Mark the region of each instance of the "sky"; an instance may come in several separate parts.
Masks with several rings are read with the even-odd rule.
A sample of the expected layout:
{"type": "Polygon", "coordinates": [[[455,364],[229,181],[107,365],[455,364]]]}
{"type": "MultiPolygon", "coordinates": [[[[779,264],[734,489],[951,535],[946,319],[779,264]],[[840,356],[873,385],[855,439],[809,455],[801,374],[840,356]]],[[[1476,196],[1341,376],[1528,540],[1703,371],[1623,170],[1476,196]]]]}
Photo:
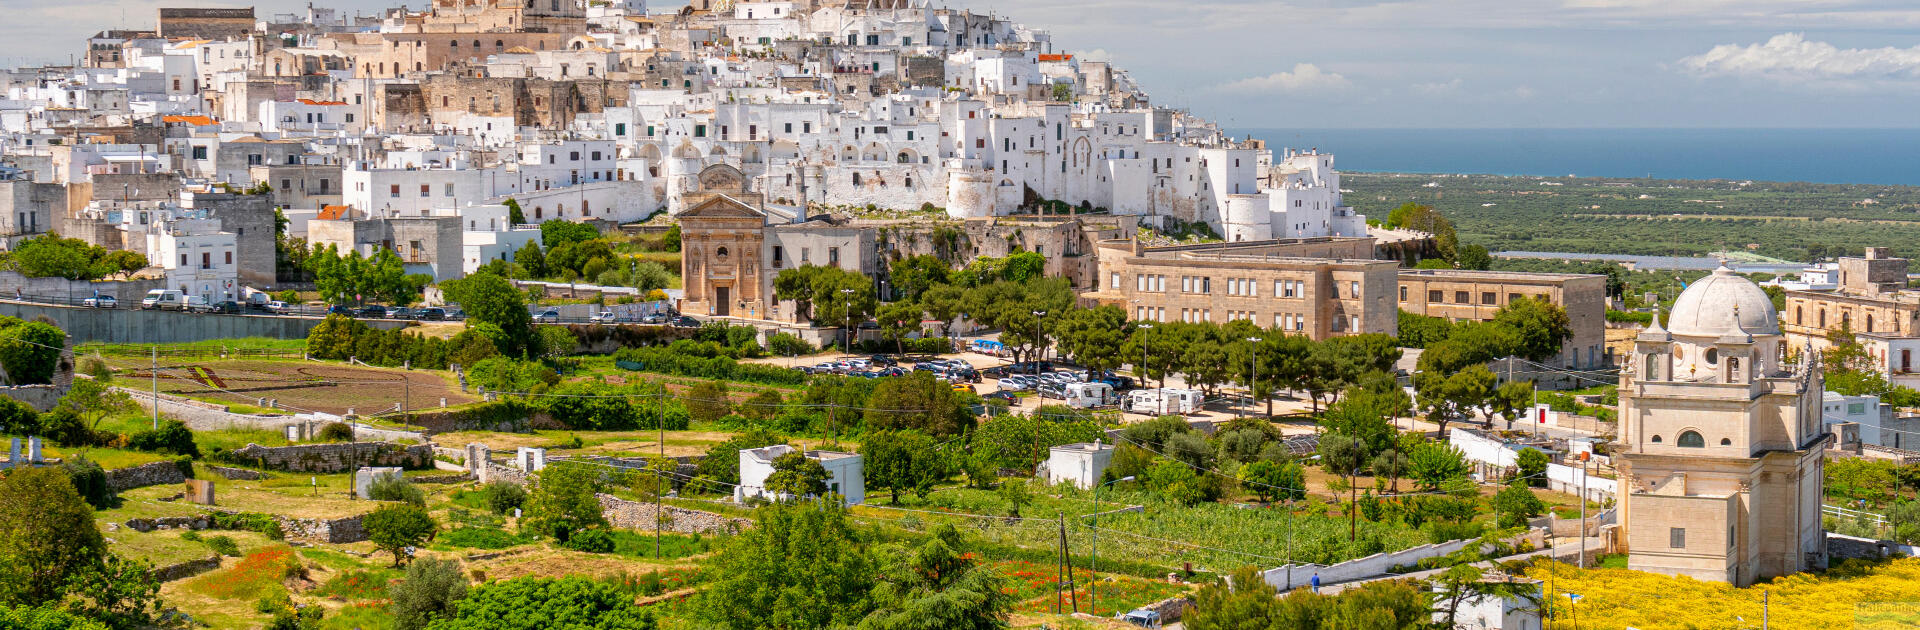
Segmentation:
{"type": "MultiPolygon", "coordinates": [[[[1129,71],[1158,104],[1184,108],[1235,128],[1920,127],[1913,102],[1920,94],[1920,3],[1913,0],[1241,0],[949,0],[950,6],[992,11],[1052,32],[1056,50],[1109,61],[1129,71]]],[[[245,3],[171,0],[0,0],[0,65],[63,61],[82,50],[85,36],[107,27],[150,28],[158,5],[219,6],[245,3]]],[[[256,3],[258,15],[301,10],[307,1],[272,0],[256,3]]],[[[333,6],[368,11],[387,4],[378,0],[342,0],[333,6]]],[[[682,3],[654,3],[655,11],[682,3]]]]}

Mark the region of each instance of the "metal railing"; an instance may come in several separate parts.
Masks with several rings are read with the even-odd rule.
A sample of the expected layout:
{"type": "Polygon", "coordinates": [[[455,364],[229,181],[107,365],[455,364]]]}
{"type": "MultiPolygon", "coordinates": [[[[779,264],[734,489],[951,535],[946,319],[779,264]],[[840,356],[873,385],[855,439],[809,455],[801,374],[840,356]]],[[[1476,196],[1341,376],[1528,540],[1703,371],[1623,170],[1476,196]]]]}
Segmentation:
{"type": "Polygon", "coordinates": [[[1836,518],[1854,521],[1864,520],[1871,523],[1877,527],[1885,527],[1888,523],[1887,517],[1882,514],[1832,505],[1822,504],[1822,514],[1826,516],[1832,516],[1836,518]]]}

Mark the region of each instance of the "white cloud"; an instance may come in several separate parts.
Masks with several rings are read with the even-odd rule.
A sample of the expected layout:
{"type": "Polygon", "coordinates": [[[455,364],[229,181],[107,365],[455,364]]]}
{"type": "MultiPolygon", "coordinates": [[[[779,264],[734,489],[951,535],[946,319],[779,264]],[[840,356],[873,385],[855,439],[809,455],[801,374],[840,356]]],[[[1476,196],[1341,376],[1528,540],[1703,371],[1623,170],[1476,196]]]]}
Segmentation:
{"type": "Polygon", "coordinates": [[[1413,93],[1425,96],[1440,96],[1458,93],[1463,84],[1463,79],[1455,78],[1448,81],[1440,82],[1426,82],[1413,84],[1410,88],[1413,93]]]}
{"type": "Polygon", "coordinates": [[[1761,78],[1785,81],[1821,80],[1832,81],[1903,81],[1920,79],[1920,46],[1909,48],[1840,48],[1829,43],[1807,40],[1801,33],[1786,33],[1772,37],[1763,43],[1747,45],[1729,44],[1718,45],[1704,53],[1683,58],[1677,64],[1682,70],[1701,76],[1723,76],[1761,78]]]}
{"type": "Polygon", "coordinates": [[[1108,62],[1113,61],[1113,55],[1107,50],[1103,48],[1097,48],[1078,53],[1079,59],[1085,61],[1108,62]]]}
{"type": "Polygon", "coordinates": [[[1351,82],[1341,74],[1325,71],[1310,63],[1298,63],[1289,71],[1283,71],[1263,76],[1246,78],[1220,86],[1221,90],[1231,92],[1265,92],[1322,91],[1341,90],[1351,86],[1351,82]]]}

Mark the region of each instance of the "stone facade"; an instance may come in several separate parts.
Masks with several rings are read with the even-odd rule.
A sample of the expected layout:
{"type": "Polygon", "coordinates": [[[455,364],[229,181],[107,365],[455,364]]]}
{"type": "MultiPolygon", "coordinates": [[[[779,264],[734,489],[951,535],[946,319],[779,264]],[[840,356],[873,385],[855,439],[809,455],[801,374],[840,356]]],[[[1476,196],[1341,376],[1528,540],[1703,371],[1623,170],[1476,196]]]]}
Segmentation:
{"type": "Polygon", "coordinates": [[[107,488],[116,493],[132,489],[157,485],[180,484],[189,479],[182,463],[171,461],[161,461],[133,467],[114,469],[105,471],[107,488]]]}
{"type": "MultiPolygon", "coordinates": [[[[685,534],[731,534],[751,525],[751,519],[735,518],[713,513],[670,506],[663,506],[667,521],[659,524],[663,531],[685,534]]],[[[652,530],[655,526],[655,504],[636,502],[602,494],[597,495],[603,508],[603,514],[614,527],[638,530],[652,530]]]]}
{"type": "Polygon", "coordinates": [[[1621,371],[1619,424],[1623,449],[1615,458],[1623,500],[1620,510],[1630,569],[1732,583],[1737,586],[1826,566],[1826,543],[1821,521],[1824,446],[1832,439],[1821,421],[1823,380],[1818,350],[1804,349],[1797,364],[1788,364],[1785,345],[1769,297],[1752,283],[1723,267],[1690,286],[1676,299],[1668,329],[1657,321],[1637,337],[1632,362],[1621,371]]]}
{"type": "Polygon", "coordinates": [[[214,40],[245,39],[253,32],[255,21],[253,8],[178,8],[169,7],[158,9],[158,36],[165,38],[208,39],[214,40]]]}
{"type": "Polygon", "coordinates": [[[1398,309],[1414,314],[1445,318],[1454,321],[1490,321],[1500,309],[1516,300],[1530,297],[1544,299],[1566,310],[1573,335],[1563,346],[1560,354],[1548,363],[1570,369],[1589,369],[1603,367],[1612,362],[1605,345],[1606,277],[1601,275],[1452,270],[1401,269],[1398,280],[1398,309]]]}
{"type": "Polygon", "coordinates": [[[1101,242],[1098,288],[1081,295],[1082,303],[1119,306],[1131,320],[1223,323],[1239,318],[1318,339],[1368,333],[1395,334],[1398,311],[1393,299],[1398,263],[1372,259],[1372,238],[1319,238],[1147,248],[1134,241],[1101,242]]]}
{"type": "Polygon", "coordinates": [[[253,462],[264,468],[292,472],[328,474],[355,470],[362,466],[389,466],[410,469],[428,468],[432,466],[432,447],[427,445],[406,445],[384,442],[363,442],[359,443],[308,444],[271,448],[252,444],[232,452],[232,457],[239,461],[253,462]]]}

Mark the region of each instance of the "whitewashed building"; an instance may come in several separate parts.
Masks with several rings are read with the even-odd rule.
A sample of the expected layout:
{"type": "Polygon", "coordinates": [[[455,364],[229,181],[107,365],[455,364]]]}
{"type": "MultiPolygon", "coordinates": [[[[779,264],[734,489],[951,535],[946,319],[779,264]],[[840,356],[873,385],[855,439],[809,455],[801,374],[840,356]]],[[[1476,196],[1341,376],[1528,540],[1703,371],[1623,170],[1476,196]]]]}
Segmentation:
{"type": "MultiPolygon", "coordinates": [[[[846,504],[863,504],[864,500],[863,458],[858,454],[815,450],[802,453],[806,458],[820,463],[828,473],[828,492],[841,496],[846,504]]],[[[734,497],[737,502],[756,497],[785,499],[790,497],[778,496],[766,489],[766,480],[774,471],[774,461],[780,457],[797,451],[792,446],[776,445],[739,451],[740,461],[740,485],[736,487],[734,497]]]]}

